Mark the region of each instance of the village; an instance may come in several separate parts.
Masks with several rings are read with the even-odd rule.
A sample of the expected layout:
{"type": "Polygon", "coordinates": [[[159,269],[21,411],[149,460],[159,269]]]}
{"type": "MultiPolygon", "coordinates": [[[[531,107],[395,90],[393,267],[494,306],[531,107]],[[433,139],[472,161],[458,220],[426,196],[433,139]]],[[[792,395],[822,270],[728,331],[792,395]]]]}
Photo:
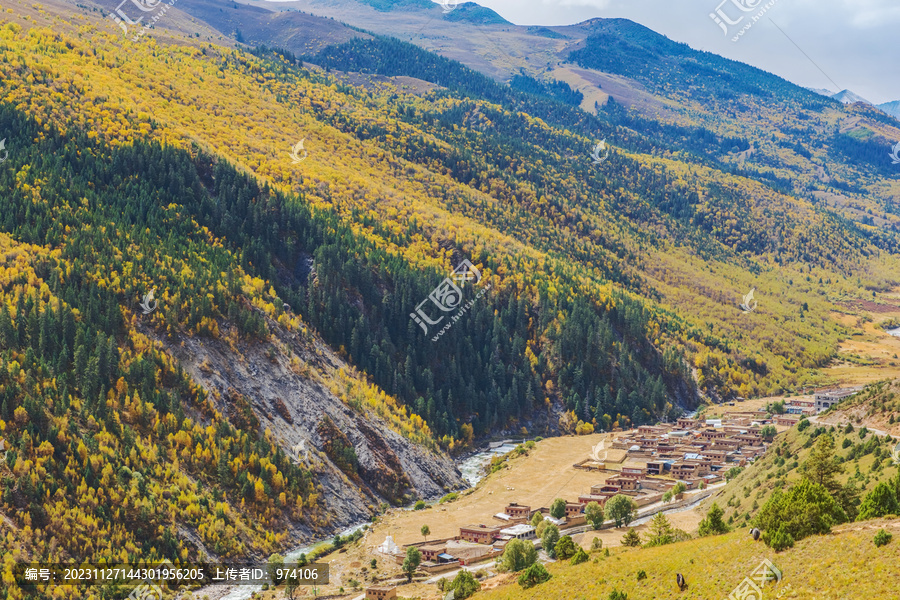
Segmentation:
{"type": "MultiPolygon", "coordinates": [[[[754,409],[731,408],[720,418],[680,418],[676,422],[641,426],[630,431],[606,434],[583,459],[570,465],[569,469],[585,488],[581,493],[565,499],[564,515],[554,517],[549,506],[532,506],[514,501],[499,505],[489,521],[458,525],[458,532],[448,537],[398,544],[390,534],[374,550],[376,554],[399,565],[403,563],[408,547],[418,548],[422,558],[418,572],[430,577],[477,565],[490,566],[512,539],[528,540],[540,547],[532,520],[536,514],[556,525],[562,534],[583,533],[593,529],[585,520],[585,506],[595,501],[601,508],[615,495],[624,495],[632,499],[638,510],[636,516],[640,518],[699,502],[724,483],[729,470],[746,466],[762,455],[776,432],[791,427],[802,417],[815,415],[854,392],[850,389],[819,391],[814,396],[785,400],[782,414],[770,414],[764,406],[754,409]]],[[[379,581],[366,589],[366,599],[385,600],[396,597],[396,581],[379,581]]],[[[601,529],[615,527],[609,521],[601,529]]],[[[553,502],[557,498],[547,497],[546,504],[553,502]]]]}

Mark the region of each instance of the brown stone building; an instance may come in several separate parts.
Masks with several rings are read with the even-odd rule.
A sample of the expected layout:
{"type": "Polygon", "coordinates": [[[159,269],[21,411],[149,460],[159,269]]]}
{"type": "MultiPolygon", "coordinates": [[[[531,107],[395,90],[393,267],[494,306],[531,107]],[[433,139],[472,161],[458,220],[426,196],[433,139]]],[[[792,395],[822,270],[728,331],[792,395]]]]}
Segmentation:
{"type": "Polygon", "coordinates": [[[396,587],[380,586],[374,586],[366,589],[366,600],[390,600],[397,597],[396,587]]]}
{"type": "Polygon", "coordinates": [[[519,519],[528,520],[531,516],[531,507],[520,505],[516,503],[511,503],[503,511],[513,519],[519,519]]]}
{"type": "Polygon", "coordinates": [[[490,526],[479,524],[460,528],[460,539],[467,541],[482,544],[493,544],[495,536],[499,535],[499,531],[505,526],[490,526]]]}

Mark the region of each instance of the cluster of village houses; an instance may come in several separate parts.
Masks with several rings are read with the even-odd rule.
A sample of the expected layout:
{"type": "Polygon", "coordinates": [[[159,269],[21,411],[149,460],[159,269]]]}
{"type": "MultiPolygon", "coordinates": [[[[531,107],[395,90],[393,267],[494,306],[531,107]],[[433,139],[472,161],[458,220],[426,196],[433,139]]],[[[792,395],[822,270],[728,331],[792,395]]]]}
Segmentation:
{"type": "MultiPolygon", "coordinates": [[[[638,508],[659,502],[680,482],[688,490],[701,488],[722,481],[728,469],[747,465],[765,452],[766,444],[761,435],[762,426],[769,424],[791,426],[804,415],[811,415],[826,409],[856,390],[832,390],[818,393],[813,400],[789,399],[785,405],[785,413],[767,421],[761,412],[730,412],[724,419],[705,419],[680,418],[673,424],[645,425],[617,437],[599,454],[596,450],[591,457],[572,466],[578,470],[610,474],[603,482],[592,485],[589,492],[566,504],[564,518],[553,518],[548,507],[534,508],[512,502],[494,517],[492,524],[475,524],[462,527],[454,538],[414,543],[401,548],[390,537],[377,549],[402,564],[408,546],[418,546],[422,556],[421,571],[437,573],[488,560],[500,555],[509,541],[514,539],[533,540],[537,537],[531,520],[536,512],[563,530],[585,524],[584,508],[592,501],[602,506],[617,493],[630,496],[638,508]]],[[[366,596],[372,600],[385,600],[391,597],[390,587],[376,587],[366,596]]]]}

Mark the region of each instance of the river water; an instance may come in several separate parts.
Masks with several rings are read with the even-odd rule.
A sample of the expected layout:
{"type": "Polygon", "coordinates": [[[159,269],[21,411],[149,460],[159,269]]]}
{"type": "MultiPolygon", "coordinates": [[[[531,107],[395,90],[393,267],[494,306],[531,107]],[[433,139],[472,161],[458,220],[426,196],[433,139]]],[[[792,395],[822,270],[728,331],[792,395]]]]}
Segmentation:
{"type": "MultiPolygon", "coordinates": [[[[517,444],[507,439],[502,442],[492,443],[488,448],[481,450],[462,460],[457,463],[463,479],[470,487],[475,487],[485,476],[485,469],[494,457],[503,455],[515,449],[517,444]]],[[[307,554],[333,540],[333,536],[304,546],[293,549],[285,555],[285,563],[297,562],[301,554],[307,554]]],[[[233,588],[227,595],[223,596],[220,600],[246,600],[250,598],[252,593],[261,591],[261,586],[249,585],[241,585],[233,588]]],[[[340,532],[341,537],[350,535],[364,528],[370,522],[366,521],[354,525],[340,532]]],[[[198,593],[202,597],[203,591],[198,593]]]]}
{"type": "Polygon", "coordinates": [[[478,452],[461,461],[457,465],[462,474],[462,478],[469,484],[469,487],[475,487],[485,476],[485,469],[494,457],[506,454],[514,450],[517,444],[510,441],[504,441],[492,445],[487,449],[478,452]]]}

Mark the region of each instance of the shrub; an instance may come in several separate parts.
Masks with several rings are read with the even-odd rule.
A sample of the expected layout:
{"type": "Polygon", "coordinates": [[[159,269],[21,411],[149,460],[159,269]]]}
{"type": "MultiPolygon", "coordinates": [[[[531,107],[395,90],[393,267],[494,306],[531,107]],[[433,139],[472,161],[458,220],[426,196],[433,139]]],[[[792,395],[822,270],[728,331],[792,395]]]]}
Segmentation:
{"type": "Polygon", "coordinates": [[[560,560],[565,560],[570,558],[576,554],[576,546],[571,536],[567,535],[562,537],[561,537],[555,545],[554,550],[555,556],[560,560]]]}
{"type": "Polygon", "coordinates": [[[889,543],[892,539],[892,535],[882,528],[875,536],[873,540],[876,547],[880,547],[889,543]]]}
{"type": "Polygon", "coordinates": [[[637,508],[635,502],[629,497],[621,494],[617,494],[607,501],[605,509],[605,515],[607,520],[611,520],[615,522],[617,528],[628,525],[634,518],[637,508]]]}
{"type": "Polygon", "coordinates": [[[651,521],[648,532],[648,539],[646,545],[652,547],[670,544],[676,542],[676,534],[670,523],[664,514],[661,512],[655,515],[651,521]]]}
{"type": "Polygon", "coordinates": [[[634,528],[630,528],[627,533],[623,537],[621,542],[623,546],[631,547],[635,547],[641,544],[640,536],[639,535],[634,528]]]}
{"type": "Polygon", "coordinates": [[[559,530],[554,524],[549,524],[545,527],[541,537],[542,547],[550,556],[555,558],[555,547],[560,538],[559,530]]]}
{"type": "Polygon", "coordinates": [[[407,548],[407,553],[402,565],[402,571],[408,577],[408,582],[412,582],[413,575],[417,569],[421,562],[421,554],[418,548],[411,546],[407,548]]]}
{"type": "Polygon", "coordinates": [[[645,570],[642,569],[637,572],[637,580],[640,581],[648,578],[645,570]]]}
{"type": "Polygon", "coordinates": [[[522,588],[527,589],[545,582],[549,580],[551,576],[544,566],[539,563],[535,563],[527,569],[519,576],[518,581],[519,584],[522,588]]]}
{"type": "Polygon", "coordinates": [[[793,546],[795,540],[787,530],[783,524],[774,534],[770,535],[767,532],[763,537],[764,541],[774,550],[778,552],[793,546]]]}
{"type": "Polygon", "coordinates": [[[439,504],[443,504],[449,502],[451,502],[459,498],[459,494],[456,492],[452,492],[445,495],[439,500],[439,504]]]}
{"type": "Polygon", "coordinates": [[[608,600],[627,600],[627,594],[614,589],[608,596],[608,600]]]}
{"type": "Polygon", "coordinates": [[[600,528],[605,520],[605,516],[603,510],[598,503],[592,501],[586,505],[584,511],[586,522],[595,530],[600,528]]]}
{"type": "Polygon", "coordinates": [[[571,565],[576,565],[581,564],[589,560],[589,556],[579,545],[576,552],[572,558],[570,562],[571,565]]]}
{"type": "Polygon", "coordinates": [[[529,567],[537,561],[537,550],[531,542],[516,539],[512,539],[507,545],[500,559],[500,563],[502,568],[509,572],[519,572],[529,567]]]}
{"type": "Polygon", "coordinates": [[[418,500],[415,504],[414,506],[414,510],[419,511],[417,510],[422,510],[426,508],[426,503],[422,500],[418,500]]]}
{"type": "Polygon", "coordinates": [[[857,519],[859,521],[880,517],[891,514],[896,514],[900,513],[900,504],[898,504],[896,493],[892,485],[887,482],[882,481],[870,492],[866,495],[861,505],[857,519]]]}
{"type": "Polygon", "coordinates": [[[701,522],[699,526],[699,535],[704,536],[717,535],[726,533],[730,530],[728,526],[723,520],[724,512],[715,502],[708,512],[706,517],[701,522]]]}
{"type": "Polygon", "coordinates": [[[733,467],[728,470],[725,474],[726,481],[730,481],[739,475],[743,471],[744,467],[733,467]]]}
{"type": "Polygon", "coordinates": [[[591,550],[593,551],[602,549],[602,541],[599,537],[593,539],[591,545],[591,550]]]}
{"type": "Polygon", "coordinates": [[[822,485],[805,479],[786,492],[777,489],[761,509],[756,518],[757,526],[765,532],[763,538],[769,546],[774,533],[782,528],[794,540],[799,540],[811,535],[829,533],[833,525],[846,520],[846,514],[822,485]]]}
{"type": "Polygon", "coordinates": [[[803,432],[804,431],[810,426],[810,422],[806,419],[801,419],[798,423],[797,428],[799,432],[803,432]]]}
{"type": "Polygon", "coordinates": [[[450,584],[444,586],[444,593],[454,592],[454,600],[463,600],[471,596],[481,588],[480,584],[468,570],[461,570],[450,584]]]}

